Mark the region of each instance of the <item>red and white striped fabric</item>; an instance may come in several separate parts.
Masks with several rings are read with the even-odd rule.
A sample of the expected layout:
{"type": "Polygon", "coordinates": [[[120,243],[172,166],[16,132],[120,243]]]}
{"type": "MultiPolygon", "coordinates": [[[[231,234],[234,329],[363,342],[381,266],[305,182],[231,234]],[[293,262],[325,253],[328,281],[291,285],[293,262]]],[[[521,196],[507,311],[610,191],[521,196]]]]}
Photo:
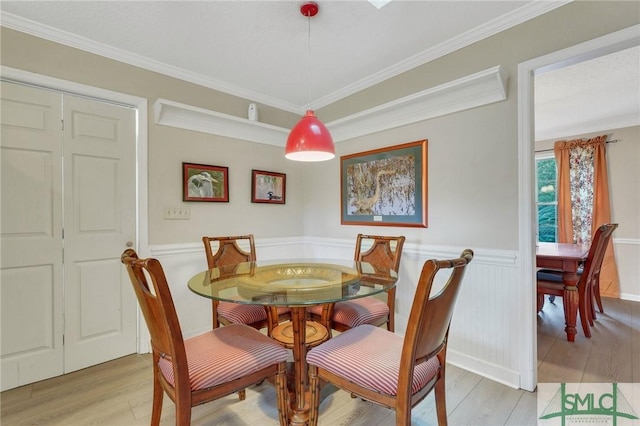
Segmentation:
{"type": "MultiPolygon", "coordinates": [[[[267,320],[267,314],[264,306],[260,305],[241,304],[229,302],[220,302],[217,309],[218,314],[235,324],[250,324],[267,320]]],[[[278,307],[278,314],[282,314],[290,311],[290,308],[282,307],[278,307]]]]}
{"type": "Polygon", "coordinates": [[[365,324],[371,324],[389,315],[389,308],[386,303],[374,297],[369,296],[344,302],[339,302],[334,305],[334,310],[332,320],[334,322],[342,324],[352,328],[365,324]]]}
{"type": "MultiPolygon", "coordinates": [[[[191,386],[191,390],[203,389],[231,381],[271,365],[279,363],[287,360],[288,351],[271,339],[258,331],[248,326],[240,324],[232,324],[202,334],[186,340],[185,345],[191,386]]],[[[160,359],[159,366],[164,376],[170,383],[174,385],[174,375],[172,363],[165,359],[160,359]]]]}
{"type": "MultiPolygon", "coordinates": [[[[399,373],[401,368],[400,361],[403,343],[403,338],[386,330],[369,325],[362,325],[345,332],[310,350],[306,357],[308,364],[317,366],[336,374],[362,386],[389,395],[397,395],[399,373]]],[[[416,392],[425,386],[437,373],[440,367],[437,357],[433,357],[429,361],[416,365],[413,377],[412,393],[416,392]]]]}
{"type": "Polygon", "coordinates": [[[249,324],[267,320],[267,314],[264,307],[260,305],[256,305],[240,304],[228,302],[219,302],[217,310],[218,314],[235,324],[249,324]]]}

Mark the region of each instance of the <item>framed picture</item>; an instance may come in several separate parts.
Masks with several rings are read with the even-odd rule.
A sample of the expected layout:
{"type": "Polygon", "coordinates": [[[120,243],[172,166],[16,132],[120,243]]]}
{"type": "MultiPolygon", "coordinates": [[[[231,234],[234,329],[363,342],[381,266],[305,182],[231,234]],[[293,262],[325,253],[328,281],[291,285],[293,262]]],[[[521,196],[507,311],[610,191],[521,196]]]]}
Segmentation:
{"type": "Polygon", "coordinates": [[[341,224],[346,225],[369,225],[415,227],[427,227],[427,139],[341,157],[341,224]]]}
{"type": "Polygon", "coordinates": [[[228,167],[188,163],[182,163],[183,170],[183,201],[220,202],[229,202],[229,195],[228,167]]]}
{"type": "Polygon", "coordinates": [[[256,203],[285,204],[286,192],[286,174],[280,173],[257,170],[252,170],[252,189],[251,202],[256,203]]]}

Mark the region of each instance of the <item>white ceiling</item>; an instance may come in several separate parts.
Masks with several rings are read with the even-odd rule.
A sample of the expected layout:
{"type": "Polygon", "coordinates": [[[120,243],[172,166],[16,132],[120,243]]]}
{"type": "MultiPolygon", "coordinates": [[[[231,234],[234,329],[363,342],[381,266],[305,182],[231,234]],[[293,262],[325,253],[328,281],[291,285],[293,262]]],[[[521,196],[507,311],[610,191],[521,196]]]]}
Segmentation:
{"type": "MultiPolygon", "coordinates": [[[[317,109],[422,64],[563,5],[569,1],[503,1],[412,1],[394,0],[379,9],[366,1],[319,1],[320,12],[310,20],[300,14],[300,1],[3,1],[0,6],[4,26],[243,97],[256,102],[300,113],[309,107],[317,109]]],[[[559,111],[575,110],[575,106],[562,107],[559,100],[586,94],[584,87],[576,87],[576,81],[594,89],[595,79],[586,79],[577,65],[571,76],[550,72],[536,79],[536,86],[547,87],[535,93],[541,107],[547,104],[555,110],[536,109],[538,125],[550,128],[558,127],[559,111]]],[[[617,81],[638,81],[638,70],[637,51],[634,58],[614,67],[617,76],[625,69],[635,70],[635,75],[608,79],[608,86],[617,81]]],[[[637,99],[607,102],[616,105],[639,104],[637,99]]],[[[630,90],[620,90],[620,95],[629,94],[630,90]]],[[[610,86],[607,91],[610,100],[610,86]]]]}

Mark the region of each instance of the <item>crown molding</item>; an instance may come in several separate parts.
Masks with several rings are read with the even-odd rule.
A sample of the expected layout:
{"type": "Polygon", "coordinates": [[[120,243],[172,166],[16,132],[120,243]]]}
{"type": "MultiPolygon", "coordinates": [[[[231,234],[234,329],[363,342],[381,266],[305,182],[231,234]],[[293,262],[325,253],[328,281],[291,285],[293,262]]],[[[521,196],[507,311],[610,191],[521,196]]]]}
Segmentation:
{"type": "MultiPolygon", "coordinates": [[[[492,103],[506,99],[506,86],[507,78],[499,65],[491,68],[393,101],[325,124],[336,143],[357,137],[492,103]]],[[[164,125],[277,146],[284,147],[290,129],[275,126],[164,99],[157,99],[153,106],[156,124],[164,125]]]]}
{"type": "Polygon", "coordinates": [[[119,49],[9,13],[2,12],[2,26],[85,51],[202,86],[300,115],[308,108],[316,110],[407,71],[526,21],[546,13],[573,1],[572,0],[535,1],[454,38],[356,82],[306,105],[298,105],[260,93],[192,72],[119,49]]]}
{"type": "Polygon", "coordinates": [[[437,117],[504,100],[507,98],[506,89],[506,83],[508,79],[505,75],[501,66],[497,66],[399,99],[331,122],[326,124],[336,142],[341,141],[437,117]]]}
{"type": "Polygon", "coordinates": [[[373,86],[391,78],[465,47],[541,15],[572,2],[574,0],[560,0],[558,1],[540,1],[529,3],[518,9],[488,22],[481,26],[477,27],[447,41],[415,55],[387,68],[312,102],[310,108],[316,110],[331,104],[355,93],[373,86]]]}
{"type": "Polygon", "coordinates": [[[98,55],[121,62],[182,80],[215,90],[290,112],[300,114],[304,107],[287,102],[250,90],[192,72],[138,55],[61,30],[3,11],[1,26],[22,32],[57,43],[98,55]]]}

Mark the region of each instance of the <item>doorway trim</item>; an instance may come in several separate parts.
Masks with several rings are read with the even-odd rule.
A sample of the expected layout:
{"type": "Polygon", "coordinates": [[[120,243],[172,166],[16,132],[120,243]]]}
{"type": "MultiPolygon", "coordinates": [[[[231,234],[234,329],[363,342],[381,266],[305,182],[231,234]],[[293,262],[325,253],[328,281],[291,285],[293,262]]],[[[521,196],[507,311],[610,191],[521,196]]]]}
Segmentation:
{"type": "MultiPolygon", "coordinates": [[[[0,74],[3,80],[21,84],[27,84],[43,88],[120,104],[132,107],[137,110],[136,125],[136,243],[135,249],[143,258],[149,254],[148,231],[148,182],[147,178],[148,160],[147,150],[148,146],[148,114],[147,99],[140,97],[86,85],[30,72],[6,66],[0,66],[0,74]]],[[[145,353],[150,352],[148,340],[141,338],[141,333],[147,333],[141,327],[142,323],[139,309],[137,309],[136,317],[137,321],[136,327],[137,331],[137,347],[138,353],[145,353]]]]}
{"type": "Polygon", "coordinates": [[[520,343],[520,387],[533,392],[537,385],[537,324],[534,319],[536,315],[535,306],[536,294],[534,285],[535,255],[533,248],[535,243],[534,210],[534,122],[534,78],[536,74],[563,67],[635,46],[640,44],[640,25],[636,25],[518,64],[517,86],[518,106],[518,152],[519,244],[520,262],[519,311],[523,314],[519,321],[523,336],[520,343]]]}

